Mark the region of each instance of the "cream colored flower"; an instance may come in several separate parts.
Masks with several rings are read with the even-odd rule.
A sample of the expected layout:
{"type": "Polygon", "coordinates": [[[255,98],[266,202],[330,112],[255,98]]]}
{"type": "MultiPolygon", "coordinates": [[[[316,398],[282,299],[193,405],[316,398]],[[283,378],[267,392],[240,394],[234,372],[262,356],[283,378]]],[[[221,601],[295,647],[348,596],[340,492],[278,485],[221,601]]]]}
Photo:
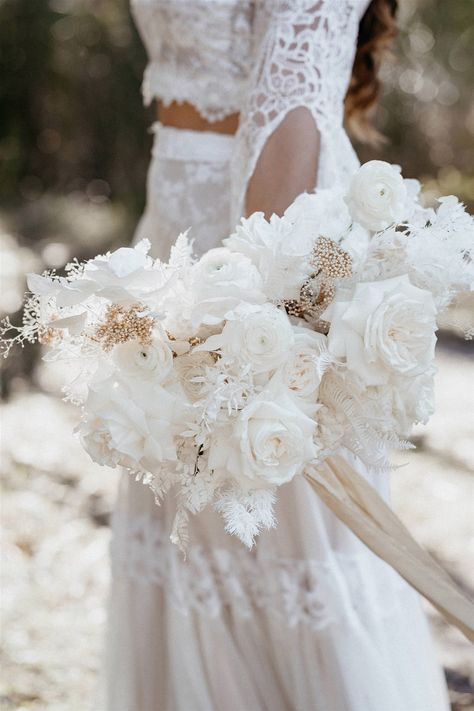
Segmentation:
{"type": "Polygon", "coordinates": [[[432,365],[436,340],[436,309],[431,292],[412,286],[407,275],[381,281],[357,284],[351,298],[347,299],[337,295],[322,317],[331,323],[328,338],[329,351],[336,357],[346,359],[347,367],[358,375],[368,385],[377,385],[387,383],[393,375],[415,376],[424,372],[432,365]]]}
{"type": "Polygon", "coordinates": [[[187,397],[193,402],[197,401],[203,397],[206,386],[206,370],[214,365],[214,360],[210,353],[193,351],[176,358],[174,362],[174,368],[180,383],[187,397]]]}
{"type": "Polygon", "coordinates": [[[321,376],[319,361],[321,354],[327,350],[327,337],[304,327],[295,327],[295,344],[288,354],[287,360],[276,376],[280,379],[293,394],[302,399],[312,403],[316,402],[321,376]]]}
{"type": "Polygon", "coordinates": [[[289,481],[303,470],[308,463],[316,458],[318,451],[313,438],[316,427],[314,420],[304,414],[293,399],[283,391],[279,391],[272,389],[257,396],[247,405],[236,420],[229,436],[221,441],[218,448],[211,452],[210,464],[220,471],[225,470],[238,481],[245,479],[259,481],[263,485],[272,484],[279,485],[289,481]]]}
{"type": "Polygon", "coordinates": [[[181,432],[185,407],[176,396],[161,387],[138,381],[132,384],[128,380],[123,382],[112,377],[90,389],[85,405],[85,422],[79,429],[84,449],[101,464],[108,448],[111,452],[111,461],[115,460],[137,470],[153,471],[158,468],[163,461],[177,461],[175,437],[181,432]]]}

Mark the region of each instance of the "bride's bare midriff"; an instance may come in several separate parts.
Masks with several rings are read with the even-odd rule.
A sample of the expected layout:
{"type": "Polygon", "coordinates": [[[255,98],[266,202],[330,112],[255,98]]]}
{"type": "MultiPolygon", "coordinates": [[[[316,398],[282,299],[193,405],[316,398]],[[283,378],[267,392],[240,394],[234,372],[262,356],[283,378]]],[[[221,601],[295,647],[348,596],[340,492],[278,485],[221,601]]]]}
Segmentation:
{"type": "Polygon", "coordinates": [[[231,135],[235,134],[238,126],[239,114],[237,113],[232,114],[219,121],[211,122],[202,117],[201,115],[193,105],[187,102],[183,103],[172,102],[169,106],[164,106],[158,101],[158,119],[163,125],[183,129],[199,131],[209,131],[231,135]]]}

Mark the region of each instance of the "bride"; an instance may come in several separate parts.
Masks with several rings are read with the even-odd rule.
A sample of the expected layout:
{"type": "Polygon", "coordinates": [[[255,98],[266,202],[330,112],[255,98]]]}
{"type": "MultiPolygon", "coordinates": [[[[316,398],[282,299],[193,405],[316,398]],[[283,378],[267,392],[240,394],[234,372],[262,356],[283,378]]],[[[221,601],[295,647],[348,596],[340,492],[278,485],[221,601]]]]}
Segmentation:
{"type": "MultiPolygon", "coordinates": [[[[446,690],[417,594],[390,568],[377,558],[326,509],[303,478],[293,480],[280,491],[276,529],[261,534],[252,552],[228,534],[211,510],[190,523],[190,547],[186,561],[168,539],[174,513],[172,497],[158,508],[149,489],[124,475],[113,522],[111,595],[109,619],[107,674],[107,709],[116,711],[442,711],[448,708],[446,690]]],[[[257,211],[282,214],[300,192],[347,182],[359,164],[343,127],[343,120],[368,135],[367,113],[378,95],[377,71],[381,52],[393,34],[397,0],[201,0],[133,0],[132,9],[150,57],[143,85],[145,102],[158,99],[160,122],[153,125],[155,138],[149,174],[147,207],[136,236],[150,238],[156,255],[165,259],[178,233],[190,227],[196,252],[203,253],[229,234],[239,217],[257,211]]],[[[384,473],[363,473],[386,499],[389,485],[384,473]]],[[[363,472],[362,464],[352,458],[350,463],[363,472]]]]}

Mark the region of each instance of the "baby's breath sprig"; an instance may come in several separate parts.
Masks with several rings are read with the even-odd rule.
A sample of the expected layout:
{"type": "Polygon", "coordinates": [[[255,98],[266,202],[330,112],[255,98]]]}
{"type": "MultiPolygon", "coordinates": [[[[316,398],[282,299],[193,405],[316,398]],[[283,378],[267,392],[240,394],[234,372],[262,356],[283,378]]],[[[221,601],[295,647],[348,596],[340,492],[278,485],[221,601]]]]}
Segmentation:
{"type": "Polygon", "coordinates": [[[41,309],[40,298],[37,294],[26,295],[23,311],[22,323],[19,327],[11,323],[10,317],[5,317],[0,323],[0,353],[6,358],[14,346],[18,345],[23,348],[26,342],[33,344],[37,341],[40,341],[40,336],[45,329],[40,320],[41,309]]]}

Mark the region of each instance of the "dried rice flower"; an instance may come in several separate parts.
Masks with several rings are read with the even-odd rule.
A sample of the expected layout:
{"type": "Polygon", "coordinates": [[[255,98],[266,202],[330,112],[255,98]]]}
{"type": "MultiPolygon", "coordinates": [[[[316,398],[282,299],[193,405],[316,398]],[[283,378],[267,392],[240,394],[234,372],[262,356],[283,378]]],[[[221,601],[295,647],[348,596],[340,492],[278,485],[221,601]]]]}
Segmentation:
{"type": "Polygon", "coordinates": [[[352,259],[350,254],[337,245],[333,240],[320,236],[314,247],[311,259],[311,263],[315,270],[315,274],[305,281],[301,288],[299,300],[284,301],[284,306],[289,316],[295,316],[309,320],[315,329],[325,333],[327,329],[327,323],[319,318],[334,298],[336,281],[350,277],[352,273],[352,259]]]}
{"type": "Polygon", "coordinates": [[[116,345],[133,340],[137,340],[143,345],[149,345],[151,342],[151,336],[154,323],[153,317],[140,315],[146,308],[143,304],[137,303],[127,308],[118,304],[112,304],[107,307],[105,321],[98,326],[92,338],[100,342],[104,351],[108,352],[116,345]]]}
{"type": "Polygon", "coordinates": [[[318,239],[313,249],[311,260],[311,264],[315,267],[317,273],[321,272],[330,280],[342,279],[347,278],[352,275],[352,259],[350,254],[337,245],[334,241],[321,235],[318,239]]]}

